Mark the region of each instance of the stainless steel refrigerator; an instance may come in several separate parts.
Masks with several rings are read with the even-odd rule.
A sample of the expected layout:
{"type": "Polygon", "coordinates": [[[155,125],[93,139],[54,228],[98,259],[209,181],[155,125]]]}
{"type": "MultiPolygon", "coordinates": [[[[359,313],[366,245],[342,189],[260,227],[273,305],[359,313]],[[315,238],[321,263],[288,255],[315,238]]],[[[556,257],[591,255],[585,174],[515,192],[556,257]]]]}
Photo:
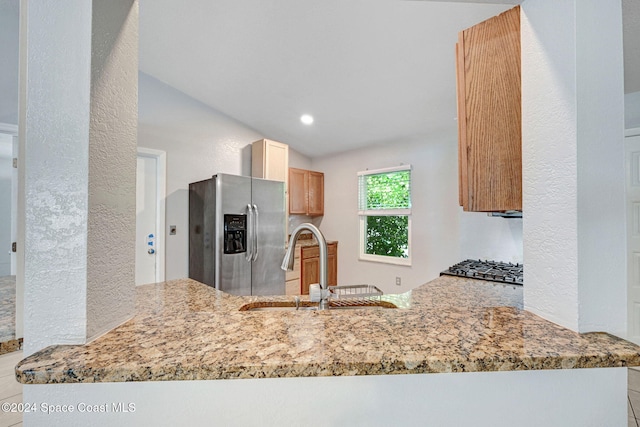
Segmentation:
{"type": "Polygon", "coordinates": [[[285,291],[285,273],[280,267],[285,251],[285,194],[284,183],[256,178],[223,174],[217,174],[210,179],[189,184],[189,277],[228,293],[236,295],[283,295],[285,291]]]}

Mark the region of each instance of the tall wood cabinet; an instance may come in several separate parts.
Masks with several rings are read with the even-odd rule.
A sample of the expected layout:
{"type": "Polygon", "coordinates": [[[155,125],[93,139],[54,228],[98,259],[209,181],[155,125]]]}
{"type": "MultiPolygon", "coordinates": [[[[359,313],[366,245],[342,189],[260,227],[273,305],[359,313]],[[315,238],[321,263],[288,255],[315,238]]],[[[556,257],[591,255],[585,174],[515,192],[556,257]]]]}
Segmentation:
{"type": "Polygon", "coordinates": [[[298,215],[319,216],[324,215],[324,173],[295,168],[289,168],[289,214],[298,215]]]}
{"type": "Polygon", "coordinates": [[[465,211],[477,211],[490,212],[514,210],[522,210],[521,108],[520,25],[520,7],[518,6],[459,33],[459,40],[456,46],[459,144],[459,192],[460,204],[465,211]]]}

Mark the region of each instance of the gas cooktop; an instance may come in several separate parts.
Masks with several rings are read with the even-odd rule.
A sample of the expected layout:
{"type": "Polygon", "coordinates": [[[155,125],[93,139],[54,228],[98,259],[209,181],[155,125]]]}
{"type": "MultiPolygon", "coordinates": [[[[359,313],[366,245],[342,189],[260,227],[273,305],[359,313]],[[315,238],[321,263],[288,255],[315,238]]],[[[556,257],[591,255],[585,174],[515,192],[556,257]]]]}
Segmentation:
{"type": "Polygon", "coordinates": [[[523,285],[523,265],[493,261],[472,260],[468,259],[452,266],[439,274],[444,275],[448,275],[466,277],[490,281],[520,285],[523,285]]]}

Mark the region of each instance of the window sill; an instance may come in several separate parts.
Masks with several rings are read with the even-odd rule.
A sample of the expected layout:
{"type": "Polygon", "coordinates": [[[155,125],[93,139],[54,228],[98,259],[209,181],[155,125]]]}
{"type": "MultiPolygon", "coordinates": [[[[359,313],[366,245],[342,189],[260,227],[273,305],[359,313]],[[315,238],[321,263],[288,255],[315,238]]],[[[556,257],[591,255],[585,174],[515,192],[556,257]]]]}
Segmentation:
{"type": "Polygon", "coordinates": [[[405,266],[411,266],[411,258],[401,258],[382,256],[376,255],[360,254],[358,259],[361,261],[374,262],[378,263],[398,265],[405,266]]]}

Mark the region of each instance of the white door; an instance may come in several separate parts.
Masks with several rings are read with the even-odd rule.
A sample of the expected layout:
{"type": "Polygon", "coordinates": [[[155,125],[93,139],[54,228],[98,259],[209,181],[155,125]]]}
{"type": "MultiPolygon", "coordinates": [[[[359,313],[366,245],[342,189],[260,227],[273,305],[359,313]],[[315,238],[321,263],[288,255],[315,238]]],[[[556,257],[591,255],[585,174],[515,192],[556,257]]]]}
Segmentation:
{"type": "Polygon", "coordinates": [[[158,194],[157,171],[157,159],[153,157],[139,156],[137,158],[136,212],[136,245],[135,268],[135,279],[136,285],[159,282],[156,274],[158,230],[157,221],[158,194]]]}
{"type": "Polygon", "coordinates": [[[640,345],[640,136],[625,137],[626,167],[627,225],[627,253],[628,259],[627,263],[628,277],[628,339],[640,345]]]}
{"type": "MultiPolygon", "coordinates": [[[[11,208],[11,239],[12,245],[11,254],[11,275],[17,275],[17,259],[16,248],[12,246],[14,242],[17,242],[17,225],[18,213],[17,209],[18,203],[18,171],[17,167],[12,167],[11,208]]],[[[18,158],[18,137],[13,135],[13,158],[18,158]]]]}
{"type": "Polygon", "coordinates": [[[0,232],[0,277],[12,275],[11,263],[12,257],[11,248],[12,240],[12,209],[14,205],[12,193],[13,169],[12,165],[13,147],[13,141],[12,136],[8,134],[0,133],[0,232]]]}

